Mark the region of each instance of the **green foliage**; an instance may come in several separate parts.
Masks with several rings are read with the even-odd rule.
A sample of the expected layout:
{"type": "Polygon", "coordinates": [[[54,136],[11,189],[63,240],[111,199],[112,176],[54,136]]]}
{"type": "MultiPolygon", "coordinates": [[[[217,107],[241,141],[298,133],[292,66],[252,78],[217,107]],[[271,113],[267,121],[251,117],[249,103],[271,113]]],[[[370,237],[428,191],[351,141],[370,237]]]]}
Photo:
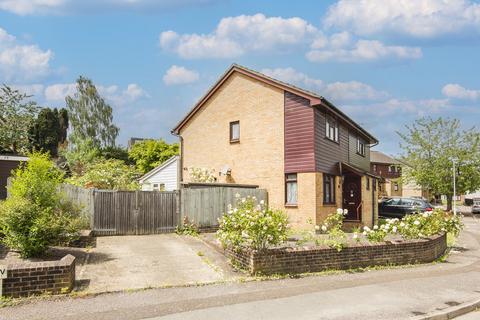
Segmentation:
{"type": "Polygon", "coordinates": [[[12,89],[4,84],[0,89],[0,148],[2,152],[17,153],[27,153],[31,148],[28,132],[34,120],[39,108],[35,102],[28,100],[30,96],[12,89]]]}
{"type": "Polygon", "coordinates": [[[73,146],[71,146],[67,149],[61,151],[62,156],[64,157],[69,168],[73,175],[80,176],[85,174],[88,164],[92,163],[96,160],[101,157],[101,150],[96,146],[94,144],[93,140],[89,138],[79,141],[73,146]]]}
{"type": "Polygon", "coordinates": [[[406,181],[414,181],[421,186],[426,188],[436,194],[446,194],[448,199],[448,210],[451,210],[451,200],[453,193],[453,181],[452,159],[456,159],[459,174],[456,182],[457,194],[472,192],[480,188],[480,132],[475,128],[462,131],[459,120],[422,118],[418,120],[411,126],[406,126],[406,133],[398,133],[402,140],[401,146],[404,152],[403,156],[404,160],[409,166],[403,172],[406,181]]]}
{"type": "Polygon", "coordinates": [[[49,152],[52,157],[56,157],[58,154],[58,149],[59,145],[65,142],[68,126],[68,115],[66,109],[61,109],[60,112],[56,109],[42,108],[29,132],[32,149],[47,152],[49,152]]]}
{"type": "Polygon", "coordinates": [[[181,226],[177,226],[175,232],[180,235],[198,236],[199,231],[198,227],[192,219],[191,223],[188,218],[189,217],[185,217],[181,226]]]}
{"type": "Polygon", "coordinates": [[[344,217],[349,211],[338,208],[336,212],[328,215],[321,227],[316,225],[316,229],[322,232],[327,234],[327,239],[324,240],[324,243],[328,246],[335,249],[340,252],[346,245],[346,235],[342,229],[344,217]]]}
{"type": "Polygon", "coordinates": [[[34,152],[29,155],[29,160],[16,170],[14,172],[12,182],[8,189],[10,196],[17,199],[19,198],[26,199],[37,205],[41,208],[48,208],[59,201],[59,196],[57,190],[58,187],[63,180],[63,173],[55,167],[54,163],[50,160],[48,154],[38,152],[34,152]]]}
{"type": "Polygon", "coordinates": [[[72,178],[66,179],[69,183],[86,188],[90,188],[114,190],[138,190],[139,186],[137,180],[140,176],[140,173],[132,166],[126,165],[123,161],[115,159],[104,159],[100,158],[93,162],[86,165],[84,172],[82,175],[73,174],[72,178]]]}
{"type": "Polygon", "coordinates": [[[213,169],[199,168],[193,168],[193,167],[188,169],[190,180],[191,182],[204,183],[212,183],[216,181],[216,178],[213,169]]]}
{"type": "Polygon", "coordinates": [[[115,145],[115,140],[118,135],[119,129],[113,123],[112,109],[99,94],[95,86],[91,80],[81,76],[77,81],[77,92],[72,96],[66,96],[66,103],[72,129],[70,137],[70,143],[74,145],[79,144],[88,139],[91,139],[92,145],[98,148],[115,145]]]}
{"type": "Polygon", "coordinates": [[[70,202],[62,198],[57,189],[63,178],[62,172],[55,167],[46,154],[36,152],[29,155],[30,160],[20,168],[15,171],[9,191],[10,197],[0,204],[0,229],[3,236],[1,241],[8,247],[19,250],[23,257],[37,256],[43,254],[49,245],[64,243],[76,238],[79,230],[85,223],[81,216],[80,210],[70,202]]]}
{"type": "Polygon", "coordinates": [[[229,207],[229,211],[219,220],[220,224],[217,234],[221,242],[224,247],[231,247],[235,250],[241,247],[247,247],[256,250],[261,250],[281,243],[285,241],[287,237],[287,224],[288,220],[287,216],[283,211],[270,209],[261,201],[258,205],[255,197],[240,198],[237,194],[237,202],[235,208],[229,207]]]}
{"type": "Polygon", "coordinates": [[[162,139],[157,140],[145,140],[134,144],[129,152],[130,159],[135,160],[136,166],[142,173],[146,173],[153,169],[172,157],[179,154],[179,147],[178,143],[169,144],[162,139]]]}
{"type": "Polygon", "coordinates": [[[117,146],[108,146],[101,149],[100,150],[100,156],[106,159],[117,159],[122,161],[126,163],[127,164],[136,164],[129,157],[127,149],[123,147],[117,146]]]}

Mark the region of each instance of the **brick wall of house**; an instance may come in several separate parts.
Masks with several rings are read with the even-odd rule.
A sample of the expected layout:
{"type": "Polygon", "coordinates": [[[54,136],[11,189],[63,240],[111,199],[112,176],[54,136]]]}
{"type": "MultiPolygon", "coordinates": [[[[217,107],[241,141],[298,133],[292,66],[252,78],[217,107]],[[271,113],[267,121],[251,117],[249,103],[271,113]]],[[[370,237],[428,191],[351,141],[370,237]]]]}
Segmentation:
{"type": "Polygon", "coordinates": [[[75,256],[68,255],[60,260],[54,261],[37,262],[13,264],[7,265],[7,278],[3,280],[3,295],[13,297],[19,297],[45,293],[57,294],[70,292],[73,289],[75,281],[75,256]]]}
{"type": "Polygon", "coordinates": [[[318,272],[327,270],[342,269],[350,269],[363,267],[389,265],[400,265],[431,262],[443,255],[447,247],[446,234],[427,239],[406,241],[395,243],[384,243],[365,245],[356,245],[345,248],[339,252],[335,249],[314,247],[310,248],[293,248],[271,249],[263,251],[250,251],[246,250],[234,252],[230,250],[225,251],[227,255],[243,268],[252,273],[261,273],[265,274],[318,272]]]}

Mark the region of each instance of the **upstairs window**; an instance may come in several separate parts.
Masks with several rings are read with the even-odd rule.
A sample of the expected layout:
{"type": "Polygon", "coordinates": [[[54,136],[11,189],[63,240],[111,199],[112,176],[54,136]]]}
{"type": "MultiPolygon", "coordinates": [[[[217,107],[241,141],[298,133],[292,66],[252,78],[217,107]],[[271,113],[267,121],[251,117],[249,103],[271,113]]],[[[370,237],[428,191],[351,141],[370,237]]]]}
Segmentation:
{"type": "Polygon", "coordinates": [[[357,154],[364,156],[365,156],[365,143],[359,138],[357,138],[357,154]]]}
{"type": "Polygon", "coordinates": [[[373,171],[376,172],[377,172],[377,166],[375,165],[373,165],[373,171]]]}
{"type": "Polygon", "coordinates": [[[239,142],[240,140],[240,125],[239,121],[232,121],[234,122],[230,122],[230,142],[232,143],[239,142]]]}
{"type": "Polygon", "coordinates": [[[286,204],[289,205],[297,205],[298,184],[297,181],[297,174],[293,173],[294,174],[286,174],[285,178],[286,188],[285,187],[286,193],[286,204]]]}
{"type": "Polygon", "coordinates": [[[326,131],[325,133],[327,138],[338,143],[339,141],[339,133],[338,124],[336,120],[332,118],[327,116],[326,119],[326,131]]]}

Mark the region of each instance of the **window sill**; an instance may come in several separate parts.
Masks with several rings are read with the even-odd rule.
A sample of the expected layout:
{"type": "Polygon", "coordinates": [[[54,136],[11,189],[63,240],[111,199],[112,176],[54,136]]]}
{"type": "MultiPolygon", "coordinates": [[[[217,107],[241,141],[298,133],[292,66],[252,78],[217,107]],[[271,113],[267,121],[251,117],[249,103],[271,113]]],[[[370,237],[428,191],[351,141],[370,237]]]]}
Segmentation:
{"type": "Polygon", "coordinates": [[[326,136],[323,138],[329,141],[335,143],[339,145],[340,144],[339,141],[335,141],[335,140],[330,138],[326,136]]]}
{"type": "Polygon", "coordinates": [[[240,140],[238,139],[234,140],[230,140],[230,144],[235,144],[240,143],[240,140]]]}
{"type": "Polygon", "coordinates": [[[288,203],[284,205],[286,208],[298,208],[298,204],[288,204],[288,203]]]}
{"type": "Polygon", "coordinates": [[[366,155],[364,154],[359,153],[361,152],[356,152],[357,155],[364,157],[366,157],[366,155]]]}
{"type": "Polygon", "coordinates": [[[336,203],[323,203],[323,206],[330,207],[336,207],[336,203]]]}

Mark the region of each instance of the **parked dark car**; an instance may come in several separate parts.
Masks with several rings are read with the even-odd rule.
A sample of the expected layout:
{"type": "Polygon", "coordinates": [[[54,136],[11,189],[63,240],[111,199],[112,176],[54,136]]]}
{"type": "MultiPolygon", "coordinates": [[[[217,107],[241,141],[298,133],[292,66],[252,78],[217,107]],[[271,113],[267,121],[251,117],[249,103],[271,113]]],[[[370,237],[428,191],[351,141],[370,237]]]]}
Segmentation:
{"type": "Polygon", "coordinates": [[[475,198],[474,200],[473,198],[472,213],[475,214],[480,213],[480,198],[475,198]]]}
{"type": "Polygon", "coordinates": [[[396,218],[403,218],[406,214],[410,214],[419,212],[432,211],[433,207],[425,200],[417,198],[393,197],[395,198],[387,198],[382,201],[379,205],[379,215],[383,217],[396,218]]]}

